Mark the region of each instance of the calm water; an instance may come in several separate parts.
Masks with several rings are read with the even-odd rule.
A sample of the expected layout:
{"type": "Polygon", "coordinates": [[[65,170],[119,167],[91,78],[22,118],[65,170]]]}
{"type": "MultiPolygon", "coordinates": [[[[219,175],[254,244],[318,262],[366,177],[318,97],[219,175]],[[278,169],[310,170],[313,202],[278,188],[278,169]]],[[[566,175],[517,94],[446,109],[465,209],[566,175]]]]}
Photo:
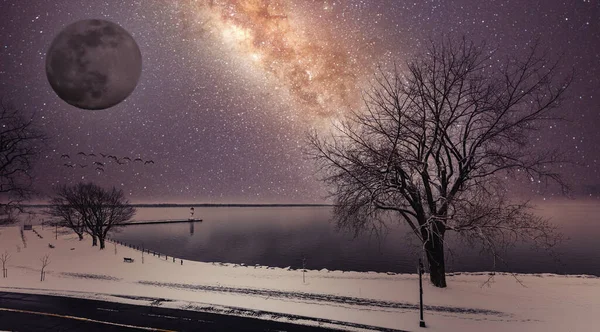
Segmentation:
{"type": "MultiPolygon", "coordinates": [[[[384,238],[366,237],[355,239],[349,234],[337,231],[330,221],[331,207],[259,208],[196,208],[194,216],[203,219],[203,223],[187,223],[168,225],[143,225],[126,227],[112,237],[124,242],[145,247],[168,255],[190,260],[255,264],[283,267],[301,267],[302,258],[306,256],[307,268],[314,269],[326,268],[331,270],[413,272],[419,255],[419,248],[407,232],[407,228],[400,225],[390,229],[384,238]]],[[[509,268],[515,272],[543,272],[567,274],[589,274],[600,275],[600,203],[570,203],[541,204],[538,213],[551,218],[569,239],[559,247],[560,263],[544,252],[533,251],[527,246],[516,247],[508,255],[509,268]]],[[[447,261],[448,271],[488,271],[492,269],[492,260],[488,257],[479,255],[479,250],[469,250],[453,241],[453,252],[447,261]]],[[[189,215],[189,208],[138,208],[136,220],[175,219],[186,219],[189,215]]],[[[506,267],[498,267],[502,272],[506,267]]]]}

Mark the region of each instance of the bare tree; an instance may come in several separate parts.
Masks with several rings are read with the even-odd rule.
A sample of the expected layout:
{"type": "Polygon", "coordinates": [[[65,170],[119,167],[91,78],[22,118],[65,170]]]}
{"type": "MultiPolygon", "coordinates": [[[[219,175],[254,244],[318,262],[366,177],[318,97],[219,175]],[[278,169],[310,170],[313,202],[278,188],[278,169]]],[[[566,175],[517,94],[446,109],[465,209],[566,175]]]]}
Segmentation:
{"type": "Polygon", "coordinates": [[[4,253],[0,255],[0,261],[2,262],[3,278],[7,278],[7,271],[6,264],[10,258],[10,255],[7,250],[4,253]]]}
{"type": "Polygon", "coordinates": [[[124,197],[122,190],[118,190],[113,187],[109,191],[93,183],[80,183],[76,185],[60,187],[57,192],[57,196],[51,200],[55,204],[50,210],[59,215],[65,212],[74,216],[75,225],[79,230],[83,229],[92,236],[93,246],[100,242],[100,249],[105,249],[105,240],[109,232],[117,227],[130,221],[135,214],[135,210],[124,197]],[[79,224],[79,218],[83,225],[79,224]]]}
{"type": "Polygon", "coordinates": [[[72,187],[64,185],[60,185],[56,191],[55,196],[51,198],[49,208],[45,211],[49,216],[57,218],[52,223],[53,225],[58,223],[58,226],[63,226],[69,228],[78,235],[80,241],[83,240],[83,235],[86,231],[86,224],[82,213],[84,207],[75,205],[77,202],[77,194],[76,187],[72,187]]]}
{"type": "Polygon", "coordinates": [[[390,74],[380,69],[371,88],[364,95],[364,111],[354,111],[350,116],[334,126],[332,134],[309,134],[309,154],[320,166],[324,181],[331,186],[335,202],[334,215],[339,227],[353,230],[356,237],[365,230],[377,230],[387,226],[391,219],[406,223],[422,244],[428,263],[431,282],[438,287],[446,287],[445,273],[444,240],[447,231],[454,231],[491,252],[496,260],[502,248],[521,240],[532,240],[535,244],[549,248],[561,238],[552,224],[530,212],[528,202],[518,202],[508,198],[508,180],[524,177],[529,181],[556,182],[565,190],[565,184],[551,166],[563,160],[558,151],[543,151],[530,145],[531,134],[547,120],[557,119],[552,112],[557,109],[572,78],[558,76],[557,62],[551,63],[534,47],[521,58],[508,57],[502,62],[497,54],[464,39],[457,41],[448,39],[441,42],[431,42],[426,52],[408,64],[405,75],[397,68],[390,74]]]}
{"type": "Polygon", "coordinates": [[[17,222],[16,212],[23,210],[20,203],[32,194],[30,173],[33,163],[39,154],[39,147],[46,137],[37,127],[32,116],[26,116],[23,112],[1,98],[0,103],[0,225],[17,222]]]}
{"type": "Polygon", "coordinates": [[[47,254],[40,258],[41,265],[42,264],[40,281],[44,281],[45,279],[45,269],[50,263],[50,256],[51,255],[47,254]]]}

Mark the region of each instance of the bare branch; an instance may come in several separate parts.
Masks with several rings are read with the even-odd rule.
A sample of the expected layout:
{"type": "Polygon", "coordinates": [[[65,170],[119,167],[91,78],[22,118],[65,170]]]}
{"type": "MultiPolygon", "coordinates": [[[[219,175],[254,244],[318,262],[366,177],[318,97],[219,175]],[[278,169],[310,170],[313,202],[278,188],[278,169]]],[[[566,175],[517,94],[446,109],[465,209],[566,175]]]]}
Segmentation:
{"type": "Polygon", "coordinates": [[[16,222],[16,213],[22,210],[20,203],[32,195],[30,172],[35,161],[39,155],[40,146],[47,138],[36,125],[33,116],[28,117],[21,111],[5,100],[5,98],[0,98],[0,224],[8,224],[16,222]]]}
{"type": "Polygon", "coordinates": [[[432,272],[432,283],[444,288],[444,237],[446,231],[458,232],[474,241],[478,241],[500,261],[497,249],[525,239],[543,248],[552,248],[561,236],[548,221],[533,215],[527,203],[514,203],[505,198],[508,189],[506,179],[535,179],[545,183],[554,182],[566,191],[567,186],[552,166],[565,161],[560,152],[533,150],[530,137],[544,121],[560,119],[558,112],[573,76],[559,77],[559,63],[549,61],[536,46],[521,58],[509,57],[503,64],[496,61],[494,51],[465,39],[455,40],[448,38],[438,42],[432,41],[427,51],[406,65],[407,73],[401,73],[396,66],[390,74],[380,68],[369,89],[363,93],[364,109],[354,112],[333,126],[333,133],[325,135],[314,132],[309,134],[307,155],[317,163],[324,182],[330,186],[335,203],[334,213],[338,227],[351,230],[356,235],[385,227],[390,215],[407,224],[422,243],[432,272]]]}
{"type": "Polygon", "coordinates": [[[136,211],[125,198],[122,190],[118,190],[113,187],[109,191],[92,183],[81,183],[71,186],[60,186],[57,190],[55,195],[51,200],[51,207],[45,212],[50,216],[55,217],[58,224],[69,228],[75,232],[82,240],[84,232],[92,235],[93,245],[97,245],[98,240],[100,243],[100,249],[105,249],[105,240],[109,232],[126,223],[130,222],[136,211]]]}

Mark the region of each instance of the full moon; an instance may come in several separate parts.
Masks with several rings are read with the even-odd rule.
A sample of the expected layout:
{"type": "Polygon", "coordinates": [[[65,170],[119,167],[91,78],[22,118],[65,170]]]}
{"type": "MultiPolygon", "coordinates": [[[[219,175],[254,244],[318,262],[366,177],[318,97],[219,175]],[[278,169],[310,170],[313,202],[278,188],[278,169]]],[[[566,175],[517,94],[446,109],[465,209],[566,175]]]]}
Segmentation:
{"type": "Polygon", "coordinates": [[[142,66],[141,53],[137,44],[133,38],[125,29],[114,23],[104,20],[91,19],[78,21],[67,26],[55,37],[46,55],[46,72],[49,83],[58,96],[66,102],[78,108],[90,110],[99,110],[109,108],[121,102],[131,94],[135,88],[140,77],[142,66]]]}

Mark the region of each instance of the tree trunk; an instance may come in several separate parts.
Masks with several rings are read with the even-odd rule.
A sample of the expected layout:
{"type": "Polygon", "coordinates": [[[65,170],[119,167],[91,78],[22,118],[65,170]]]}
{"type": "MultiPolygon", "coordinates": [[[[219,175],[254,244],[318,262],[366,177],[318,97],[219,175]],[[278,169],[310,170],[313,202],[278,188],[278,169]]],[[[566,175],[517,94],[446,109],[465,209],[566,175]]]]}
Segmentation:
{"type": "Polygon", "coordinates": [[[100,243],[100,250],[106,249],[105,248],[105,238],[103,236],[99,236],[98,238],[100,243]]]}
{"type": "Polygon", "coordinates": [[[93,242],[92,246],[97,246],[97,237],[94,235],[92,235],[93,242]]]}
{"type": "Polygon", "coordinates": [[[425,243],[425,247],[427,259],[429,264],[430,276],[430,280],[434,286],[442,288],[446,288],[445,270],[445,266],[443,240],[443,233],[439,234],[435,232],[432,232],[430,240],[425,243]]]}
{"type": "Polygon", "coordinates": [[[77,234],[79,235],[79,239],[80,241],[83,240],[84,236],[84,235],[86,232],[85,228],[83,227],[78,227],[78,229],[77,234]]]}

